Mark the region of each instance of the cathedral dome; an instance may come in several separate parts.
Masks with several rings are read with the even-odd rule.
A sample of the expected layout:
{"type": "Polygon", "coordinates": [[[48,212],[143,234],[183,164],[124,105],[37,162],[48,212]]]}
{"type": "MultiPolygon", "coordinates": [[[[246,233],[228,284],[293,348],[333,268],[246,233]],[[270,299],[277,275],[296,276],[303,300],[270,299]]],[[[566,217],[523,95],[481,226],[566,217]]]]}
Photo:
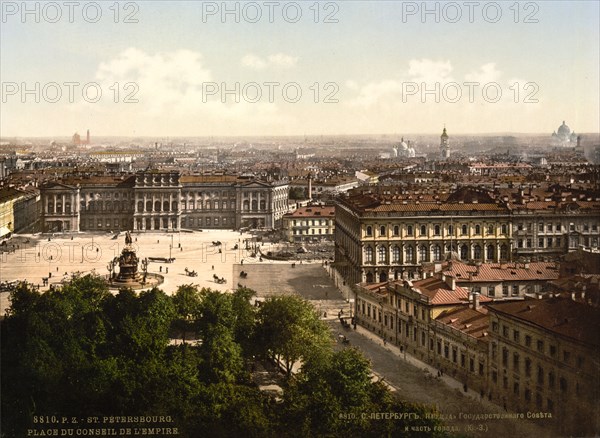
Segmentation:
{"type": "Polygon", "coordinates": [[[568,137],[571,133],[571,131],[569,127],[565,124],[565,121],[563,121],[563,124],[559,127],[557,131],[559,136],[561,136],[568,137]]]}

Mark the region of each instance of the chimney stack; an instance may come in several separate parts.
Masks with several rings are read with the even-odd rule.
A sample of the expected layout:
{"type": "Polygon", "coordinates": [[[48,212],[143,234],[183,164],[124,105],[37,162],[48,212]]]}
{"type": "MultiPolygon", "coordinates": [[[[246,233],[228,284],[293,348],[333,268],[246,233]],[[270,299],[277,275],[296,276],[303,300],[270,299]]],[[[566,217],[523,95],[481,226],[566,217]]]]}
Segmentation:
{"type": "Polygon", "coordinates": [[[449,277],[450,281],[450,287],[452,291],[455,291],[456,289],[456,278],[453,276],[451,276],[449,277]]]}
{"type": "Polygon", "coordinates": [[[474,310],[478,310],[480,307],[480,294],[476,292],[473,292],[472,297],[473,295],[472,305],[474,310]]]}

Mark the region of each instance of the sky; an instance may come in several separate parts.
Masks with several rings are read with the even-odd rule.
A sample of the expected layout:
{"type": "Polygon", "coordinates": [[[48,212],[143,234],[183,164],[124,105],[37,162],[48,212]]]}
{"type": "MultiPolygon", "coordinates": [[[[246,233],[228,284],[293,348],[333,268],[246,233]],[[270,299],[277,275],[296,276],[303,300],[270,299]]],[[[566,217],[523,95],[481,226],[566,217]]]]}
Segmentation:
{"type": "Polygon", "coordinates": [[[75,132],[109,136],[169,136],[320,135],[438,133],[446,126],[450,134],[521,133],[551,133],[564,121],[577,133],[600,132],[600,42],[598,1],[476,2],[337,1],[189,2],[132,1],[16,2],[2,0],[0,27],[0,73],[1,91],[0,136],[70,136],[75,132]]]}

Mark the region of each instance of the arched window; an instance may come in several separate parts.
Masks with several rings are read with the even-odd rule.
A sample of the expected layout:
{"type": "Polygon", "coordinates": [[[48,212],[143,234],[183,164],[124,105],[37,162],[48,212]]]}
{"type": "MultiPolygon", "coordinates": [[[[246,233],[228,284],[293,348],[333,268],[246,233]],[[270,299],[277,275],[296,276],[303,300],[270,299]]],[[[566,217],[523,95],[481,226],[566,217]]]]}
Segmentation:
{"type": "Polygon", "coordinates": [[[386,230],[385,226],[381,226],[380,229],[380,236],[385,236],[386,232],[386,230]]]}
{"type": "Polygon", "coordinates": [[[164,201],[163,204],[163,211],[169,211],[169,201],[164,201]]]}
{"type": "Polygon", "coordinates": [[[409,263],[414,263],[414,247],[412,246],[407,246],[406,249],[406,262],[409,263]]]}
{"type": "Polygon", "coordinates": [[[261,200],[260,203],[260,210],[266,210],[266,202],[265,200],[261,200]]]}
{"type": "Polygon", "coordinates": [[[421,245],[419,248],[419,262],[427,261],[427,248],[425,245],[421,245]]]}
{"type": "Polygon", "coordinates": [[[369,283],[373,283],[373,274],[370,272],[369,271],[366,275],[366,282],[369,283]]]}
{"type": "Polygon", "coordinates": [[[501,229],[501,233],[503,234],[507,234],[507,226],[506,224],[502,224],[501,229]]]}
{"type": "Polygon", "coordinates": [[[412,236],[413,234],[413,226],[409,225],[408,227],[407,225],[407,234],[408,236],[412,236]]]}
{"type": "MultiPolygon", "coordinates": [[[[159,212],[161,211],[161,205],[160,201],[155,201],[154,206],[154,211],[159,212]]],[[[159,228],[158,226],[157,230],[159,228]]]]}
{"type": "Polygon", "coordinates": [[[372,236],[372,228],[371,226],[367,226],[366,229],[366,235],[368,236],[372,236]]]}
{"type": "Polygon", "coordinates": [[[466,260],[469,258],[468,253],[468,246],[466,245],[462,245],[460,249],[460,256],[461,260],[466,260]]]}
{"type": "Polygon", "coordinates": [[[392,263],[399,263],[400,261],[400,249],[398,246],[394,246],[392,249],[392,263]]]}
{"type": "Polygon", "coordinates": [[[476,225],[475,228],[475,234],[478,235],[481,233],[481,229],[480,225],[476,225]]]}
{"type": "Polygon", "coordinates": [[[506,260],[508,257],[508,248],[506,244],[502,244],[500,248],[500,257],[502,260],[506,260]]]}
{"type": "Polygon", "coordinates": [[[449,235],[453,235],[454,230],[453,225],[449,225],[448,228],[448,233],[449,235]]]}
{"type": "Polygon", "coordinates": [[[379,282],[383,282],[387,281],[387,273],[383,271],[381,271],[379,277],[379,282]]]}
{"type": "Polygon", "coordinates": [[[439,245],[435,245],[433,248],[433,257],[434,261],[440,261],[441,259],[441,249],[439,245]]]}
{"type": "Polygon", "coordinates": [[[386,250],[385,246],[380,246],[378,249],[378,259],[379,263],[385,263],[387,258],[386,255],[386,250]]]}
{"type": "Polygon", "coordinates": [[[397,226],[394,226],[393,231],[394,236],[398,236],[399,234],[399,226],[395,225],[397,226]]]}
{"type": "Polygon", "coordinates": [[[177,201],[173,201],[172,204],[172,211],[177,211],[178,209],[178,205],[177,201]]]}
{"type": "Polygon", "coordinates": [[[487,234],[494,234],[494,227],[493,225],[489,225],[488,227],[487,234]]]}
{"type": "MultiPolygon", "coordinates": [[[[150,212],[152,211],[152,201],[147,201],[146,203],[146,207],[145,211],[150,212]]],[[[149,229],[148,227],[147,229],[149,229]]]]}
{"type": "Polygon", "coordinates": [[[373,263],[373,249],[370,247],[366,247],[365,250],[365,263],[373,263]]]}
{"type": "Polygon", "coordinates": [[[422,236],[426,235],[426,227],[425,225],[421,225],[420,228],[420,235],[422,236]]]}
{"type": "Polygon", "coordinates": [[[490,260],[494,260],[495,257],[494,256],[495,249],[494,245],[488,245],[487,248],[487,259],[490,260]]]}
{"type": "Polygon", "coordinates": [[[248,200],[244,200],[243,203],[243,210],[247,211],[248,209],[249,211],[249,202],[248,200]]]}
{"type": "Polygon", "coordinates": [[[258,209],[258,203],[256,199],[252,201],[252,210],[255,211],[258,209]]]}
{"type": "Polygon", "coordinates": [[[441,235],[440,234],[440,227],[439,225],[435,225],[434,228],[434,234],[437,236],[441,235]]]}
{"type": "Polygon", "coordinates": [[[475,245],[474,248],[474,259],[481,259],[482,256],[481,247],[480,245],[475,245]]]}
{"type": "Polygon", "coordinates": [[[467,233],[467,225],[462,225],[461,229],[461,233],[464,235],[468,234],[467,233]]]}

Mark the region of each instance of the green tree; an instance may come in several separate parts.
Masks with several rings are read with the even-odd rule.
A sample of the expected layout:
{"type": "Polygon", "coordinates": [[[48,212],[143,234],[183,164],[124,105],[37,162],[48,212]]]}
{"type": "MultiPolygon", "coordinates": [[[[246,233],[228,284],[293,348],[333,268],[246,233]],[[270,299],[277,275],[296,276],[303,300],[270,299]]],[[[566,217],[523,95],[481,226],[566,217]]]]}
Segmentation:
{"type": "Polygon", "coordinates": [[[174,324],[176,330],[180,333],[184,343],[186,340],[186,333],[194,328],[195,317],[198,313],[201,303],[201,296],[197,286],[188,284],[179,286],[173,297],[173,302],[175,306],[177,317],[174,324]]]}
{"type": "Polygon", "coordinates": [[[312,356],[324,354],[331,345],[331,339],[328,328],[320,319],[313,306],[307,301],[297,296],[290,295],[268,298],[261,306],[258,317],[257,340],[262,354],[283,362],[288,378],[291,374],[293,365],[301,359],[307,359],[312,356]]]}

